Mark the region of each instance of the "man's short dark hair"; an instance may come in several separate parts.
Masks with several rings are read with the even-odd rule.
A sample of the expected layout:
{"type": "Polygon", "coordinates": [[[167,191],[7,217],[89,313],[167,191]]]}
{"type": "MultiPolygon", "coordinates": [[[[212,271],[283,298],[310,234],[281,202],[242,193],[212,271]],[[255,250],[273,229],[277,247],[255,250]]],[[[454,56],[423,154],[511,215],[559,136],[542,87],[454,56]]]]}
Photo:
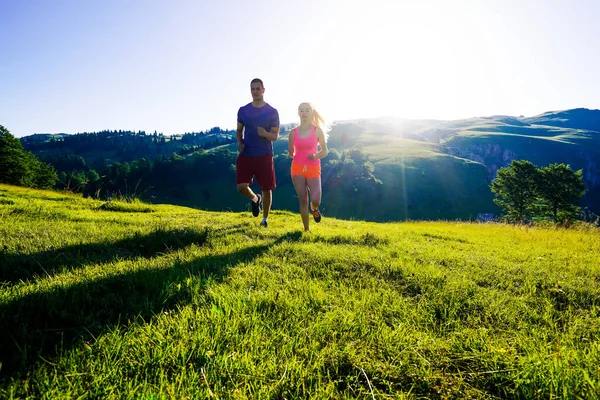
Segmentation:
{"type": "Polygon", "coordinates": [[[260,83],[261,87],[264,88],[264,85],[262,80],[258,78],[254,78],[251,82],[251,85],[255,83],[260,83]]]}

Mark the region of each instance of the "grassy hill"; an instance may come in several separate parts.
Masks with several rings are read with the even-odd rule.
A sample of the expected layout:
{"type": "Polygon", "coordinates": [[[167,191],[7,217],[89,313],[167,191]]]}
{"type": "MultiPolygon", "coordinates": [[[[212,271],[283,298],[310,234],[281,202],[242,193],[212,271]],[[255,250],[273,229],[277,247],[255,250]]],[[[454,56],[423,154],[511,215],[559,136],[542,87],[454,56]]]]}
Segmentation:
{"type": "Polygon", "coordinates": [[[565,230],[491,224],[424,222],[378,224],[325,218],[308,233],[302,233],[299,215],[281,211],[273,213],[268,229],[259,229],[258,220],[245,213],[215,213],[174,206],[93,201],[70,195],[0,185],[0,369],[0,398],[322,398],[600,398],[600,230],[593,228],[565,230]]]}

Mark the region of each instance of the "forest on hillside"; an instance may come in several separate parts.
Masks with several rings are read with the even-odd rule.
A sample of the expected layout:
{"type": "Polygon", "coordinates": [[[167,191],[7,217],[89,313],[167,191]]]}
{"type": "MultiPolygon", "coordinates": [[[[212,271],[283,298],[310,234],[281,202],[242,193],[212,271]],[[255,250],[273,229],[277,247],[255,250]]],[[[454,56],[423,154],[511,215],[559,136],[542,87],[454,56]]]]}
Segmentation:
{"type": "Polygon", "coordinates": [[[64,171],[81,169],[80,162],[74,160],[73,155],[77,155],[87,159],[85,163],[97,169],[108,161],[128,162],[143,158],[151,158],[175,152],[181,155],[190,153],[196,150],[211,148],[224,144],[235,142],[235,131],[214,127],[206,131],[186,133],[179,135],[164,135],[156,132],[149,134],[144,131],[136,131],[108,130],[97,132],[86,132],[73,135],[33,135],[21,139],[24,149],[37,154],[41,159],[54,165],[60,165],[57,169],[64,171]],[[68,165],[71,160],[75,162],[72,166],[68,165]]]}

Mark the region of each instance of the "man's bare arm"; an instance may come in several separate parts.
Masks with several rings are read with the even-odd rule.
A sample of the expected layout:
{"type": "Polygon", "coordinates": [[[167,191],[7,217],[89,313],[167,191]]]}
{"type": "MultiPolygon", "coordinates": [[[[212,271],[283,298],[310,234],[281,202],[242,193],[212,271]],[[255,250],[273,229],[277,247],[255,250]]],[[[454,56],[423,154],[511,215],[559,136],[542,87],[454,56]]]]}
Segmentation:
{"type": "Polygon", "coordinates": [[[238,146],[238,151],[241,152],[244,150],[245,146],[243,142],[243,135],[244,125],[238,122],[237,124],[236,135],[238,146]]]}

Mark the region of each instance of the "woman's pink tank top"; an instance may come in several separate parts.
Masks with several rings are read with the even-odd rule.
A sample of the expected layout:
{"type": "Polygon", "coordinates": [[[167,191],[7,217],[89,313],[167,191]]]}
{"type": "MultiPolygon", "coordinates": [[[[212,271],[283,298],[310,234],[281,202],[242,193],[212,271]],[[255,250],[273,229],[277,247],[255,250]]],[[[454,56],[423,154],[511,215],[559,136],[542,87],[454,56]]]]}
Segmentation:
{"type": "Polygon", "coordinates": [[[293,129],[294,139],[294,156],[293,161],[300,164],[305,165],[320,165],[320,159],[311,160],[308,157],[309,154],[317,154],[318,144],[318,139],[316,135],[316,126],[312,125],[311,132],[307,138],[303,138],[299,137],[298,132],[298,128],[293,129]]]}

